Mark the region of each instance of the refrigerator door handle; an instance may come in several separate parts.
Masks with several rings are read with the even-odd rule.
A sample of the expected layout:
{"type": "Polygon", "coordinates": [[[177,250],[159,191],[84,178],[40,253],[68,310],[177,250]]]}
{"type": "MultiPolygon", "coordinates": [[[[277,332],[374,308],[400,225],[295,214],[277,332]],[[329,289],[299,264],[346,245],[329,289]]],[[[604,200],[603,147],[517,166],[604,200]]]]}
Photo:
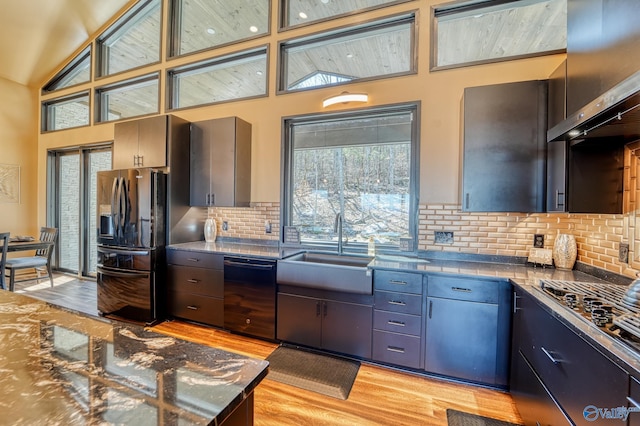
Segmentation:
{"type": "Polygon", "coordinates": [[[126,200],[126,186],[125,179],[121,177],[119,180],[118,191],[117,200],[118,198],[118,218],[119,238],[123,240],[126,229],[126,215],[127,211],[126,200]]]}
{"type": "Polygon", "coordinates": [[[111,212],[110,219],[112,223],[113,234],[114,238],[117,238],[118,232],[116,217],[118,213],[116,209],[116,197],[119,180],[116,176],[113,180],[111,195],[111,212]]]}

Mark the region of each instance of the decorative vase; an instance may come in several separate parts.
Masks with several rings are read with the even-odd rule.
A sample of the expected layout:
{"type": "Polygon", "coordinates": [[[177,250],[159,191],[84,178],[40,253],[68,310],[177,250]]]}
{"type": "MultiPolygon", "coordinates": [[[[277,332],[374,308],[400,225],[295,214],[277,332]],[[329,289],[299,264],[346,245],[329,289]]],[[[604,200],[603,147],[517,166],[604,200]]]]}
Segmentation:
{"type": "Polygon", "coordinates": [[[553,251],[553,258],[556,268],[570,270],[573,268],[577,255],[577,247],[575,237],[569,234],[558,234],[554,242],[553,251]]]}
{"type": "Polygon", "coordinates": [[[204,225],[204,233],[205,241],[209,243],[215,242],[217,233],[217,226],[216,221],[212,218],[207,218],[204,225]]]}

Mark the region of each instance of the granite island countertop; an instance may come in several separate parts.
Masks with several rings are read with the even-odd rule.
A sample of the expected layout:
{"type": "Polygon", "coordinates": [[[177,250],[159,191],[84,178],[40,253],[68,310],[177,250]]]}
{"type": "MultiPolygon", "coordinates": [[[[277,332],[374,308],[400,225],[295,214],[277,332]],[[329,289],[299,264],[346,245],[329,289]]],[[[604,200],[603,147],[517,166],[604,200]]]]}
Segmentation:
{"type": "Polygon", "coordinates": [[[220,424],[231,412],[245,401],[268,372],[268,362],[154,333],[137,325],[81,315],[20,294],[0,290],[0,385],[4,391],[0,406],[4,423],[15,425],[48,424],[125,424],[148,425],[179,424],[183,425],[220,424]]]}

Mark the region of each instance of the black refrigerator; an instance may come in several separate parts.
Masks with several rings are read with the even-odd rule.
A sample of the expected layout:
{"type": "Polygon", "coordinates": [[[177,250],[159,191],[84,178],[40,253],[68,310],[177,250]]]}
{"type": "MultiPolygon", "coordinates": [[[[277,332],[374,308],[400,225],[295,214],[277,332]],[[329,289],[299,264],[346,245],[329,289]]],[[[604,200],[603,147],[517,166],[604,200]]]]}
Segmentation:
{"type": "Polygon", "coordinates": [[[98,250],[97,275],[98,311],[100,315],[126,319],[147,324],[152,324],[163,318],[164,296],[165,292],[161,274],[156,274],[157,266],[163,264],[166,227],[166,175],[161,171],[143,168],[97,172],[97,240],[98,250]]]}

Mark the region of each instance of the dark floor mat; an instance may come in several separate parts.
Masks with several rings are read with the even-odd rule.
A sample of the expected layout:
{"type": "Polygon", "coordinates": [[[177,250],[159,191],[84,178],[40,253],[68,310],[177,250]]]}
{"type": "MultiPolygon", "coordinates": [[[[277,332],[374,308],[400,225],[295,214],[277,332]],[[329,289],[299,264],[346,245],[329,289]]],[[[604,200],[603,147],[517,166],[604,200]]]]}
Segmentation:
{"type": "Polygon", "coordinates": [[[512,423],[504,421],[489,418],[477,415],[450,409],[446,409],[448,426],[519,426],[512,423]]]}
{"type": "Polygon", "coordinates": [[[266,358],[270,362],[268,378],[280,382],[343,400],[347,399],[360,366],[359,362],[283,346],[280,346],[266,358]]]}

